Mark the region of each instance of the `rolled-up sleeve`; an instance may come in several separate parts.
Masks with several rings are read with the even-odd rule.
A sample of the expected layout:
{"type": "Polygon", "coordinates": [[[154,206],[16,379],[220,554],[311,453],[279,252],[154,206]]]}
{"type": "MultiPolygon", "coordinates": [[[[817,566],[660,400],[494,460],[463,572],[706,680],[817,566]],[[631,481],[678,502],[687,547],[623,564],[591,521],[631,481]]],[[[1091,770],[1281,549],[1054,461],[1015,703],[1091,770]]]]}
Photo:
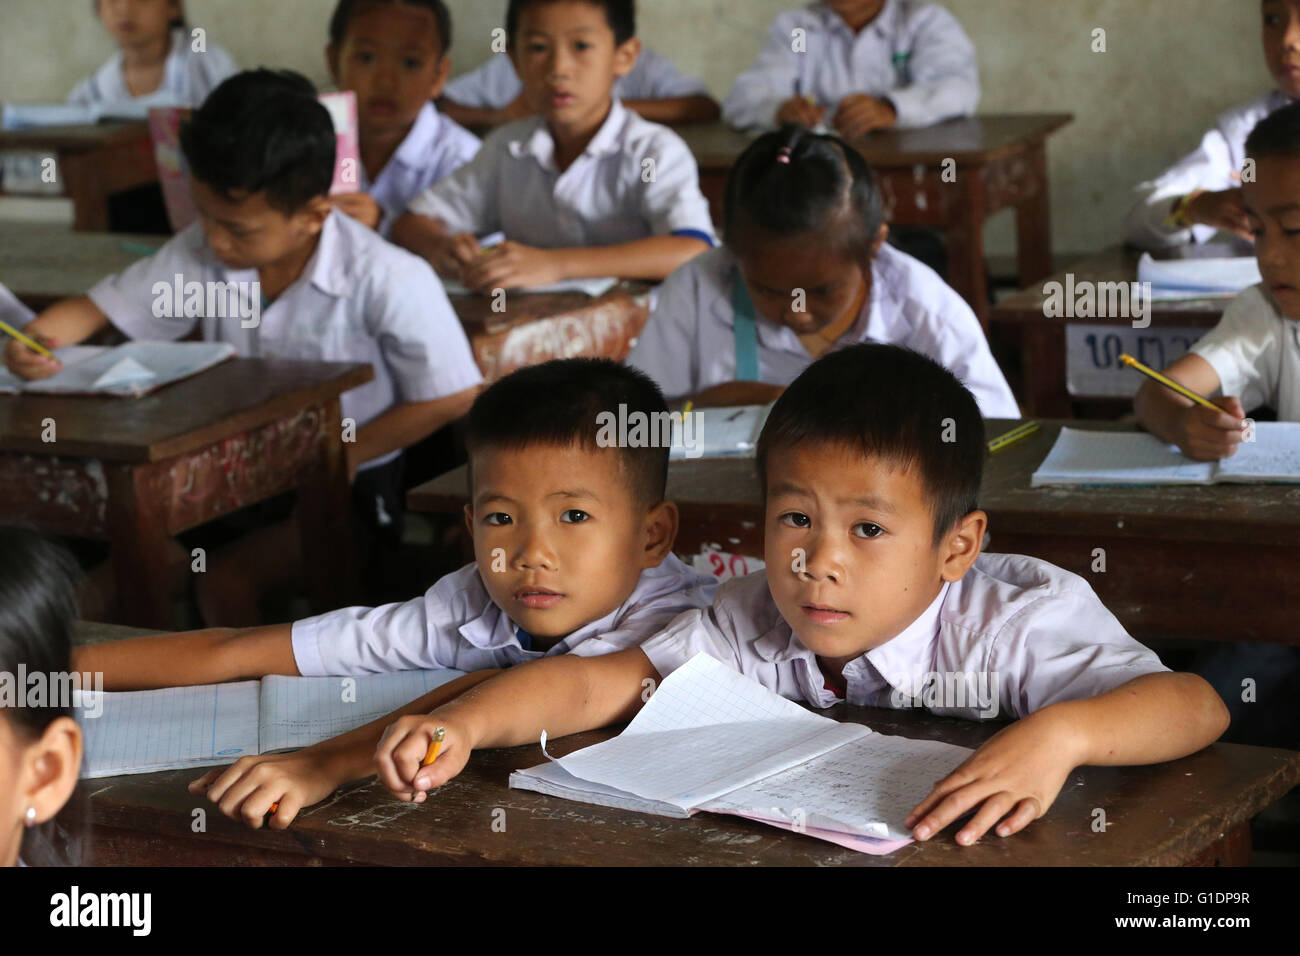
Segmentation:
{"type": "Polygon", "coordinates": [[[1282,320],[1268,301],[1261,286],[1256,286],[1237,295],[1217,325],[1189,350],[1209,363],[1219,378],[1221,395],[1238,397],[1247,411],[1276,401],[1280,385],[1282,320]]]}
{"type": "Polygon", "coordinates": [[[656,131],[635,171],[640,181],[640,213],[647,223],[653,235],[660,236],[687,233],[714,245],[715,235],[708,203],[700,188],[698,166],[688,147],[676,134],[666,129],[656,131]],[[645,176],[646,159],[653,160],[653,175],[645,176]]]}

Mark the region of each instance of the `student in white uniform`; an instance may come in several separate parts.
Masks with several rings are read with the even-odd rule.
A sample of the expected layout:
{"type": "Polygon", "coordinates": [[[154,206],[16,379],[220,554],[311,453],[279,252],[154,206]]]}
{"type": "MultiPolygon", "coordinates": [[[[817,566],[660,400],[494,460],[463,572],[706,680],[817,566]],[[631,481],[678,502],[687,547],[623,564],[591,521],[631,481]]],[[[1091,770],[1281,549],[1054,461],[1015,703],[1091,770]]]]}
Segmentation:
{"type": "MultiPolygon", "coordinates": [[[[133,338],[180,339],[197,327],[205,340],[233,342],[241,356],[371,363],[375,379],[342,395],[342,416],[356,423],[355,441],[346,443],[362,567],[401,532],[401,450],[466,413],[482,382],[467,339],[441,285],[426,263],[391,245],[369,229],[331,207],[327,195],[334,173],[335,135],[331,120],[308,81],[296,74],[255,71],[237,75],[218,88],[182,130],[182,148],[190,167],[200,220],[174,238],[155,255],[98,284],[87,296],[56,304],[33,321],[27,330],[58,346],[78,343],[111,324],[133,338]],[[252,318],[232,317],[226,294],[216,316],[174,292],[176,275],[205,288],[232,289],[252,318]]],[[[301,563],[293,528],[283,521],[240,540],[208,561],[208,572],[197,576],[200,604],[209,623],[257,624],[260,594],[289,582],[301,563]]],[[[59,366],[16,344],[4,354],[9,368],[26,378],[46,377],[59,366]]]]}
{"type": "Polygon", "coordinates": [[[753,66],[738,78],[722,109],[725,120],[740,128],[767,128],[793,122],[809,126],[826,123],[847,139],[856,139],[876,129],[926,127],[951,118],[974,115],[981,94],[975,48],[954,16],[940,5],[914,0],[829,0],[779,15],[771,26],[768,39],[753,66]]]}
{"type": "MultiPolygon", "coordinates": [[[[398,713],[425,713],[501,669],[554,655],[598,656],[636,645],[686,610],[708,607],[717,582],[694,572],[671,553],[678,519],[674,505],[664,501],[668,447],[600,446],[595,416],[601,409],[625,407],[634,415],[667,414],[663,396],[649,379],[610,360],[569,359],[521,369],[493,384],[475,402],[466,428],[472,486],[469,520],[477,561],[441,579],[419,598],[375,608],[348,608],[288,625],[237,632],[204,632],[89,646],[78,651],[78,667],[103,672],[108,689],[198,684],[233,678],[228,661],[250,678],[272,673],[341,676],[443,668],[477,672],[435,689],[398,713]]],[[[190,787],[257,828],[273,802],[280,804],[271,827],[287,827],[299,808],[319,801],[348,780],[372,775],[374,750],[390,717],[298,753],[250,758],[206,775],[190,787]]]]}
{"type": "Polygon", "coordinates": [[[669,129],[642,119],[623,106],[612,91],[616,80],[630,71],[638,50],[632,0],[564,3],[513,0],[508,19],[509,42],[528,98],[540,115],[507,125],[488,137],[476,159],[417,198],[393,229],[393,238],[476,291],[534,287],[564,280],[607,276],[659,280],[712,244],[713,236],[708,204],[700,190],[697,164],[683,141],[669,129]],[[484,254],[477,239],[503,231],[507,240],[484,254]],[[575,44],[583,46],[581,57],[568,48],[575,44]]]}
{"type": "Polygon", "coordinates": [[[866,341],[901,344],[930,356],[955,373],[971,389],[986,417],[1017,418],[1019,409],[971,308],[927,266],[887,244],[881,197],[864,159],[840,140],[792,127],[760,136],[737,161],[728,178],[726,245],[697,257],[678,270],[661,287],[654,310],[626,361],[654,378],[670,398],[707,406],[768,403],[822,353],[866,341]]]}
{"type": "Polygon", "coordinates": [[[1001,837],[1016,832],[1047,811],[1073,770],[1079,765],[1133,765],[1168,761],[1207,746],[1226,728],[1227,714],[1211,688],[1195,675],[1169,673],[1154,654],[1131,638],[1081,578],[1031,557],[979,555],[988,517],[976,508],[986,450],[983,422],[972,397],[950,373],[924,356],[894,346],[862,345],[830,355],[810,367],[777,402],[760,438],[757,461],[766,496],[766,570],[721,584],[711,609],[685,612],[662,633],[634,648],[587,660],[571,657],[535,662],[483,683],[473,694],[426,714],[396,721],[376,756],[381,780],[397,793],[440,786],[459,772],[473,749],[535,742],[543,727],[552,738],[628,719],[641,707],[650,688],[697,652],[707,653],[781,695],[821,708],[842,700],[888,707],[919,707],[956,716],[1022,718],[985,743],[914,809],[905,824],[925,840],[971,809],[977,813],[957,834],[957,843],[970,844],[992,826],[1001,837]],[[444,756],[430,767],[419,767],[429,739],[440,727],[445,732],[444,756]],[[972,683],[987,690],[988,707],[978,714],[963,702],[972,683]],[[954,440],[946,440],[939,422],[952,419],[954,440]],[[946,696],[953,674],[966,686],[946,696]]]}
{"type": "Polygon", "coordinates": [[[1155,179],[1137,186],[1137,197],[1124,222],[1124,238],[1127,243],[1150,250],[1208,241],[1221,231],[1249,240],[1252,236],[1241,198],[1246,138],[1259,121],[1300,97],[1300,4],[1292,0],[1267,0],[1262,4],[1264,53],[1266,64],[1278,88],[1222,114],[1194,150],[1155,179]]]}
{"type": "Polygon", "coordinates": [[[31,697],[31,676],[43,674],[51,691],[67,684],[60,677],[70,672],[71,631],[77,618],[77,595],[80,573],[73,556],[31,530],[0,527],[0,671],[11,681],[19,681],[20,668],[30,680],[19,685],[22,698],[7,693],[0,710],[0,867],[19,865],[67,865],[79,863],[79,840],[55,819],[73,796],[80,770],[83,741],[81,730],[72,714],[71,700],[31,697]]]}
{"type": "Polygon", "coordinates": [[[478,138],[435,108],[432,101],[439,96],[450,69],[449,51],[452,43],[452,20],[445,4],[440,0],[340,0],[332,16],[327,57],[330,71],[339,89],[356,93],[361,161],[359,192],[335,197],[335,205],[385,236],[412,199],[471,160],[481,147],[478,138]]]}
{"type": "MultiPolygon", "coordinates": [[[[631,72],[615,81],[614,93],[630,109],[649,121],[670,124],[714,121],[720,116],[720,106],[712,97],[702,80],[682,74],[669,59],[643,45],[631,72]]],[[[443,109],[463,123],[472,126],[497,126],[532,114],[510,56],[501,52],[476,69],[447,83],[443,109]]]]}
{"type": "Polygon", "coordinates": [[[100,106],[129,103],[136,107],[165,106],[198,107],[213,89],[237,70],[234,62],[226,52],[205,39],[205,50],[197,52],[186,24],[181,0],[137,0],[128,4],[115,0],[97,0],[96,9],[107,30],[111,33],[119,49],[99,70],[76,86],[68,98],[69,103],[88,106],[100,106]]]}

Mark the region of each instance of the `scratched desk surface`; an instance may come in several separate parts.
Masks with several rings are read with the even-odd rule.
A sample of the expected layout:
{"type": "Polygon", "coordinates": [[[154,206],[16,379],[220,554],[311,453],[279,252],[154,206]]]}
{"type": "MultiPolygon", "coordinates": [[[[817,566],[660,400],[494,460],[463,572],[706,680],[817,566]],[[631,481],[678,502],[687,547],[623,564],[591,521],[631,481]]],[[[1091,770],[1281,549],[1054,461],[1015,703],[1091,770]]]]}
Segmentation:
{"type": "MultiPolygon", "coordinates": [[[[1300,781],[1300,754],[1288,751],[1220,744],[1178,761],[1146,768],[1082,768],[1073,772],[1049,814],[1012,839],[987,838],[974,847],[960,848],[952,841],[953,828],[926,844],[912,844],[886,857],[873,857],[751,821],[709,814],[679,820],[587,805],[507,788],[508,773],[543,761],[538,746],[477,752],[463,773],[420,806],[393,800],[377,781],[352,785],[302,813],[288,831],[251,830],[224,817],[208,801],[190,796],[184,786],[200,772],[179,771],[83,781],[91,813],[90,862],[95,864],[286,865],[736,865],[884,866],[895,865],[1172,865],[1207,861],[1206,852],[1228,834],[1240,834],[1249,819],[1300,781]],[[194,809],[206,809],[206,833],[193,833],[194,809]],[[1094,833],[1097,808],[1105,810],[1107,830],[1094,833]]],[[[862,721],[883,732],[976,746],[999,727],[908,712],[838,706],[826,712],[835,719],[862,721]]],[[[607,738],[615,731],[605,730],[555,740],[552,752],[559,756],[607,738]]],[[[114,639],[141,632],[98,625],[80,625],[78,641],[114,639]]]]}

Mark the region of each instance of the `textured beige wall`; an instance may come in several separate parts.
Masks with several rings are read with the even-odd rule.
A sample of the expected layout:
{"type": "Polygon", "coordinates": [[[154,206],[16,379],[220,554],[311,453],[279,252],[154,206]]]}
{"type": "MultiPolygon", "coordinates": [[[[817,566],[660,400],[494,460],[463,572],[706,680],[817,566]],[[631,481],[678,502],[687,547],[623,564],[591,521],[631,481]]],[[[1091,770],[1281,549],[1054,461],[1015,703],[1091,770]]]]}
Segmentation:
{"type": "MultiPolygon", "coordinates": [[[[1262,92],[1270,82],[1259,54],[1258,4],[1237,0],[947,0],[980,50],[984,111],[1070,111],[1076,122],[1051,141],[1054,228],[1057,251],[1087,251],[1115,241],[1130,186],[1192,148],[1217,112],[1262,92]],[[1092,31],[1106,28],[1108,53],[1091,53],[1092,31]]],[[[0,0],[0,99],[58,99],[111,53],[110,42],[88,10],[90,0],[0,0]]],[[[725,95],[734,76],[751,61],[774,14],[793,5],[781,0],[641,0],[642,36],[688,71],[704,77],[719,98],[725,95]]],[[[301,70],[320,84],[326,80],[322,51],[332,0],[187,0],[191,22],[208,28],[210,40],[227,48],[241,65],[282,65],[301,70]]],[[[505,7],[504,0],[450,0],[458,31],[454,53],[458,71],[486,59],[490,34],[505,7]]],[[[990,250],[1009,251],[1011,230],[1007,214],[990,226],[990,250]]]]}

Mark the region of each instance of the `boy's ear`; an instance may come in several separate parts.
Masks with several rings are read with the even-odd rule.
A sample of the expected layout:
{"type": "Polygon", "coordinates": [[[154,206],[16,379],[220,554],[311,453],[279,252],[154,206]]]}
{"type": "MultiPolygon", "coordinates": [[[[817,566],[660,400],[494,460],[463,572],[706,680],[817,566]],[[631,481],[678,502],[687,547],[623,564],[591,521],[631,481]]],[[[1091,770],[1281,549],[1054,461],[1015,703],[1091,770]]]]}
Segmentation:
{"type": "Polygon", "coordinates": [[[645,542],[642,567],[646,569],[659,566],[672,550],[679,524],[679,514],[676,504],[671,501],[663,501],[650,510],[646,516],[644,528],[645,532],[645,542]]]}
{"type": "Polygon", "coordinates": [[[318,196],[310,200],[295,214],[295,218],[300,217],[305,226],[308,233],[313,235],[319,233],[333,208],[333,204],[328,196],[318,196]]]}
{"type": "Polygon", "coordinates": [[[634,68],[642,48],[641,40],[634,36],[617,48],[615,53],[614,72],[617,77],[626,77],[634,68]]]}
{"type": "Polygon", "coordinates": [[[437,100],[442,96],[444,88],[450,76],[453,64],[450,56],[442,55],[439,61],[430,91],[429,100],[437,100]]]}
{"type": "Polygon", "coordinates": [[[871,255],[873,259],[878,255],[880,250],[887,240],[890,234],[890,227],[888,223],[882,223],[873,242],[871,255]]]}
{"type": "Polygon", "coordinates": [[[960,580],[973,564],[980,554],[988,522],[986,513],[977,509],[963,517],[944,539],[940,547],[940,573],[943,580],[953,582],[960,580]]]}
{"type": "Polygon", "coordinates": [[[334,44],[331,42],[327,44],[325,52],[327,63],[333,82],[337,86],[339,82],[339,66],[338,51],[334,44]]]}
{"type": "Polygon", "coordinates": [[[72,718],[60,717],[53,721],[36,741],[25,750],[19,776],[20,811],[25,813],[28,806],[36,810],[35,823],[43,823],[54,817],[69,799],[76,786],[80,769],[83,747],[83,738],[80,728],[72,718]]]}

